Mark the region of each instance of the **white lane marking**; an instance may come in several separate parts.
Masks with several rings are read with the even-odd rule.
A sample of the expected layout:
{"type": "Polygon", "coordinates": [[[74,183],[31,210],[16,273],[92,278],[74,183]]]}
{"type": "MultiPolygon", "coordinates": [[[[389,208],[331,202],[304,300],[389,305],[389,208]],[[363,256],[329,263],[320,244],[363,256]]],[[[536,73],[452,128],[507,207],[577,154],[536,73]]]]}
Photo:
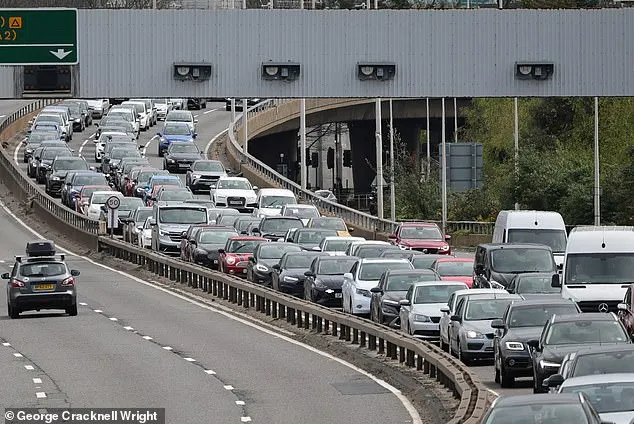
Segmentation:
{"type": "Polygon", "coordinates": [[[199,114],[195,114],[197,115],[193,115],[194,119],[197,119],[199,116],[199,114]]]}
{"type": "Polygon", "coordinates": [[[235,401],[236,405],[242,406],[245,405],[245,402],[240,400],[236,400],[238,401],[235,401]]]}
{"type": "Polygon", "coordinates": [[[203,115],[206,115],[211,113],[215,111],[217,111],[221,109],[225,109],[223,108],[216,108],[214,109],[213,109],[203,112],[203,115]]]}
{"type": "Polygon", "coordinates": [[[17,164],[19,164],[18,158],[19,154],[19,151],[22,146],[23,146],[21,142],[19,142],[14,151],[14,156],[13,154],[14,162],[17,164]]]}
{"type": "Polygon", "coordinates": [[[3,260],[0,260],[0,263],[4,263],[7,261],[3,260]]]}
{"type": "Polygon", "coordinates": [[[212,145],[217,139],[228,131],[228,128],[215,135],[207,144],[204,151],[205,155],[205,157],[208,157],[208,152],[212,145]]]}
{"type": "Polygon", "coordinates": [[[143,339],[148,340],[148,341],[153,339],[152,337],[148,336],[143,336],[143,339]]]}
{"type": "Polygon", "coordinates": [[[32,379],[34,384],[42,384],[42,380],[39,378],[34,378],[32,379]]]}
{"type": "Polygon", "coordinates": [[[169,346],[165,346],[162,348],[169,351],[173,350],[173,348],[169,346]]]}
{"type": "Polygon", "coordinates": [[[130,331],[134,330],[134,328],[130,326],[126,326],[122,328],[126,329],[124,330],[130,331]]]}
{"type": "Polygon", "coordinates": [[[36,396],[38,399],[42,398],[46,398],[47,396],[45,392],[36,392],[36,396]]]}
{"type": "Polygon", "coordinates": [[[143,151],[142,152],[144,156],[148,147],[152,142],[153,141],[158,138],[158,135],[154,135],[143,147],[143,151]]]}
{"type": "MultiPolygon", "coordinates": [[[[59,247],[59,250],[71,256],[75,256],[103,269],[116,273],[138,283],[170,295],[202,308],[219,314],[229,319],[243,324],[261,332],[312,352],[325,358],[338,363],[365,376],[386,389],[396,396],[407,411],[412,419],[412,424],[424,424],[417,410],[402,392],[390,384],[368,372],[344,360],[306,344],[293,339],[280,333],[261,326],[255,323],[238,317],[230,313],[191,299],[187,297],[163,288],[122,271],[97,262],[87,257],[76,254],[66,249],[59,247]]],[[[45,237],[30,227],[10,210],[1,199],[0,202],[0,207],[25,229],[40,239],[45,239],[45,237]]],[[[218,136],[228,130],[228,129],[220,133],[218,136]]]]}
{"type": "Polygon", "coordinates": [[[197,361],[193,358],[190,358],[189,357],[185,358],[182,358],[186,361],[190,362],[194,362],[197,361]]]}
{"type": "Polygon", "coordinates": [[[502,397],[500,396],[502,395],[497,392],[491,389],[488,389],[488,391],[497,397],[502,397]]]}
{"type": "Polygon", "coordinates": [[[78,152],[81,157],[82,153],[82,152],[86,144],[91,141],[90,138],[88,138],[82,143],[78,151],[78,152]]]}
{"type": "Polygon", "coordinates": [[[95,309],[94,312],[97,313],[101,313],[104,311],[97,309],[95,309]]]}
{"type": "Polygon", "coordinates": [[[227,390],[234,390],[234,387],[231,385],[226,385],[223,387],[227,390]]]}
{"type": "Polygon", "coordinates": [[[5,117],[7,115],[0,115],[0,119],[5,117]]]}
{"type": "Polygon", "coordinates": [[[24,366],[26,370],[34,370],[34,367],[31,365],[26,365],[24,366]]]}
{"type": "Polygon", "coordinates": [[[87,303],[81,302],[78,304],[82,306],[87,306],[87,303]]]}
{"type": "Polygon", "coordinates": [[[211,370],[205,370],[204,372],[208,374],[209,375],[215,375],[216,373],[215,371],[211,370]]]}
{"type": "Polygon", "coordinates": [[[242,418],[241,416],[241,422],[251,422],[251,417],[247,416],[243,416],[242,418]]]}
{"type": "Polygon", "coordinates": [[[1,344],[6,347],[12,346],[11,345],[11,344],[7,342],[1,344]]]}
{"type": "Polygon", "coordinates": [[[114,321],[118,321],[118,319],[114,317],[110,317],[109,320],[114,321]]]}
{"type": "Polygon", "coordinates": [[[13,353],[13,356],[20,358],[24,356],[23,355],[19,353],[13,353]]]}

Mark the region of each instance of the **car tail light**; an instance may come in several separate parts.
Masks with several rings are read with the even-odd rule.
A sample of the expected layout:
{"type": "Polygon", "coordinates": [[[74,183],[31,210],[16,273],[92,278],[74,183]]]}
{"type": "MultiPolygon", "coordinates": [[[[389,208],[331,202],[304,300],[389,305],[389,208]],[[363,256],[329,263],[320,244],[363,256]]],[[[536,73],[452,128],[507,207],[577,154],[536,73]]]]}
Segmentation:
{"type": "Polygon", "coordinates": [[[16,288],[25,287],[25,283],[19,280],[13,280],[10,284],[10,285],[12,288],[16,288]]]}
{"type": "Polygon", "coordinates": [[[67,278],[61,282],[61,286],[74,286],[74,279],[73,277],[69,277],[67,278]]]}

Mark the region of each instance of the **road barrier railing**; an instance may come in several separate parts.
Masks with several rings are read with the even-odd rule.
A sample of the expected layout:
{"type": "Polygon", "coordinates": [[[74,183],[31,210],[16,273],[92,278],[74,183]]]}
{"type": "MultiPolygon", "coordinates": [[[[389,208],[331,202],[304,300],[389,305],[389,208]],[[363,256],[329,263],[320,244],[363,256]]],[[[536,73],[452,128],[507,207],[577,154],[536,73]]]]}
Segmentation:
{"type": "MultiPolygon", "coordinates": [[[[382,233],[384,236],[391,233],[396,229],[398,222],[380,218],[325,199],[316,195],[312,192],[304,189],[298,184],[279,173],[244,150],[239,137],[243,135],[245,115],[247,124],[247,137],[248,135],[249,120],[268,109],[282,106],[295,100],[285,99],[281,100],[273,99],[263,101],[247,109],[246,113],[241,113],[229,124],[227,149],[229,154],[234,157],[241,167],[248,166],[258,173],[278,186],[290,190],[300,199],[313,204],[321,211],[326,214],[340,217],[344,219],[348,225],[362,228],[370,232],[382,233]]],[[[490,235],[493,231],[493,223],[472,221],[449,221],[446,228],[449,233],[459,231],[471,234],[483,234],[490,235]]],[[[430,222],[441,223],[438,221],[428,221],[430,222]]]]}
{"type": "Polygon", "coordinates": [[[99,249],[109,255],[134,264],[156,275],[205,292],[247,309],[252,309],[267,316],[283,320],[302,329],[325,335],[330,335],[344,341],[383,355],[405,366],[424,372],[451,391],[461,401],[450,424],[466,423],[471,424],[478,423],[489,403],[488,391],[467,367],[435,345],[425,342],[382,325],[308,302],[238,278],[210,270],[206,268],[153,252],[107,236],[100,236],[99,249]]]}

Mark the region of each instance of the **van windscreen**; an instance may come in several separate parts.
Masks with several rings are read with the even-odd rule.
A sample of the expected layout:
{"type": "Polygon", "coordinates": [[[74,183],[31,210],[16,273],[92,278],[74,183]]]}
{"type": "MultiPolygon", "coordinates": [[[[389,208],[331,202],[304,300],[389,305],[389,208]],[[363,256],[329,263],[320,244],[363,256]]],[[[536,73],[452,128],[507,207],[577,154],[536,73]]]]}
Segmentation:
{"type": "Polygon", "coordinates": [[[508,232],[507,243],[530,243],[547,245],[552,249],[553,253],[565,253],[567,243],[566,230],[547,229],[509,229],[508,232]]]}
{"type": "Polygon", "coordinates": [[[629,283],[634,280],[634,253],[582,253],[580,254],[568,254],[566,259],[565,278],[566,284],[578,284],[583,283],[620,284],[629,283]]]}

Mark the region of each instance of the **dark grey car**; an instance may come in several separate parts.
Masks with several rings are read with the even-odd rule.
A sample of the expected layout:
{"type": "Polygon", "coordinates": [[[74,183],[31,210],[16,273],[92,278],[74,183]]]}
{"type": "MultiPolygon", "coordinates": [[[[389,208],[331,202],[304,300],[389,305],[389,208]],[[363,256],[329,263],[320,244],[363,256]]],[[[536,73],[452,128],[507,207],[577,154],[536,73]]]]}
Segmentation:
{"type": "Polygon", "coordinates": [[[227,176],[227,172],[221,162],[216,160],[196,160],[187,171],[186,180],[186,184],[194,194],[196,191],[201,190],[208,192],[212,184],[217,182],[220,177],[227,176]]]}
{"type": "Polygon", "coordinates": [[[8,315],[13,319],[18,318],[20,313],[25,311],[47,309],[63,309],[71,316],[77,315],[77,308],[75,278],[81,274],[76,270],[69,270],[62,256],[49,257],[16,257],[16,262],[11,273],[2,274],[3,279],[8,280],[7,289],[8,315]]]}

